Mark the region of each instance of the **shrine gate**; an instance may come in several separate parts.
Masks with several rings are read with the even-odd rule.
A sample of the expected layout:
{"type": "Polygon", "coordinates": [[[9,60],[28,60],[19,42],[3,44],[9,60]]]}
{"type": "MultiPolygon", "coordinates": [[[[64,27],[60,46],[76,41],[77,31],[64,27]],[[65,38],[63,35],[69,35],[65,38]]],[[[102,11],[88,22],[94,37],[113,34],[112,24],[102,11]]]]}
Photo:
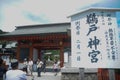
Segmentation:
{"type": "Polygon", "coordinates": [[[60,50],[60,57],[61,67],[63,67],[64,59],[64,49],[66,48],[70,48],[71,46],[71,39],[69,35],[68,36],[68,32],[70,28],[70,23],[53,23],[51,24],[32,25],[22,26],[17,26],[15,30],[6,34],[1,34],[0,37],[1,42],[2,40],[9,41],[17,41],[16,56],[16,57],[19,61],[23,61],[26,57],[33,59],[39,58],[41,59],[42,54],[42,50],[60,50]],[[35,57],[36,56],[38,57],[35,57]]]}

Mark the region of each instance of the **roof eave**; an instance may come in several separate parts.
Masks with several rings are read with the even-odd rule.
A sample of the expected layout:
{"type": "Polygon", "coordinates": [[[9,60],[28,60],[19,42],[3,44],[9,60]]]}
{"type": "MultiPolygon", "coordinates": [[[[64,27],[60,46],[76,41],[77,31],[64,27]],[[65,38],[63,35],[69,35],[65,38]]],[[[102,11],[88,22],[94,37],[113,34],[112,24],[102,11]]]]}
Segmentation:
{"type": "Polygon", "coordinates": [[[116,11],[120,11],[120,8],[112,8],[100,7],[92,7],[84,9],[83,9],[80,11],[70,15],[71,16],[66,17],[69,18],[75,15],[83,13],[90,10],[103,10],[116,11]]]}

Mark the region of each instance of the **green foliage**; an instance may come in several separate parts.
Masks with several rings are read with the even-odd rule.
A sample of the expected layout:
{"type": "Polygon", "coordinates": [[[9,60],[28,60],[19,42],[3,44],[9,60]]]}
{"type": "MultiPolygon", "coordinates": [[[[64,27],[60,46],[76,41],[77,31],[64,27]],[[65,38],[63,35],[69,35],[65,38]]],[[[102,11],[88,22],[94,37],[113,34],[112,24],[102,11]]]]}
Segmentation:
{"type": "Polygon", "coordinates": [[[3,33],[2,29],[1,31],[0,29],[0,34],[3,33]]]}
{"type": "Polygon", "coordinates": [[[46,50],[46,54],[48,52],[50,52],[54,55],[56,55],[60,53],[60,51],[58,50],[46,50]]]}
{"type": "Polygon", "coordinates": [[[9,32],[5,32],[0,29],[0,34],[4,34],[9,32]]]}
{"type": "Polygon", "coordinates": [[[59,57],[60,51],[58,50],[47,50],[45,51],[46,53],[50,52],[52,54],[47,55],[49,54],[45,54],[44,57],[44,59],[48,60],[49,57],[51,61],[58,60],[59,60],[59,57]],[[57,54],[58,56],[56,56],[57,54]]]}
{"type": "MultiPolygon", "coordinates": [[[[7,43],[10,43],[7,41],[0,41],[0,44],[2,44],[2,48],[4,48],[5,47],[7,43]]],[[[8,32],[5,32],[0,29],[0,34],[4,34],[8,32]]]]}

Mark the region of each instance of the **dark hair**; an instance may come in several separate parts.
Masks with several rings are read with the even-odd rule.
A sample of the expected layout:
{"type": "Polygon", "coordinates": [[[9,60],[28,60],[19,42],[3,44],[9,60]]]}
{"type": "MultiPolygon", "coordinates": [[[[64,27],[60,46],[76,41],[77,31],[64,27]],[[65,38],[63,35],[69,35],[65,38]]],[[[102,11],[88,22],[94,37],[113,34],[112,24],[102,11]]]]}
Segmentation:
{"type": "Polygon", "coordinates": [[[3,61],[2,57],[1,59],[0,57],[0,65],[2,65],[3,61]]]}
{"type": "Polygon", "coordinates": [[[11,66],[13,69],[17,67],[18,67],[18,62],[13,62],[12,61],[11,66]]]}

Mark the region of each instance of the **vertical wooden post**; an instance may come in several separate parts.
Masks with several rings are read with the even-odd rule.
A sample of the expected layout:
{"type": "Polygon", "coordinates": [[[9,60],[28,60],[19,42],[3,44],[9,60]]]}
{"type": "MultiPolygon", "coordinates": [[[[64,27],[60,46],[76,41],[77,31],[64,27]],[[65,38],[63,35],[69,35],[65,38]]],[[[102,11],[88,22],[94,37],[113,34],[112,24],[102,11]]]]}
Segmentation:
{"type": "Polygon", "coordinates": [[[16,58],[19,62],[20,50],[20,46],[17,46],[17,49],[16,58]]]}
{"type": "Polygon", "coordinates": [[[98,76],[98,80],[102,80],[102,68],[98,68],[98,74],[97,72],[98,76]]]}
{"type": "Polygon", "coordinates": [[[38,52],[38,59],[42,60],[41,57],[42,56],[41,53],[41,49],[39,49],[38,52]]]}
{"type": "Polygon", "coordinates": [[[60,49],[60,67],[63,67],[64,61],[64,55],[63,46],[61,46],[60,49]]]}
{"type": "Polygon", "coordinates": [[[114,69],[108,69],[109,75],[109,80],[115,80],[115,74],[114,69]]]}
{"type": "Polygon", "coordinates": [[[84,68],[79,68],[79,80],[84,80],[84,68]]]}
{"type": "Polygon", "coordinates": [[[29,57],[30,58],[33,60],[33,46],[30,46],[30,50],[29,57]]]}
{"type": "Polygon", "coordinates": [[[16,53],[16,58],[19,62],[20,54],[20,43],[21,42],[17,41],[18,42],[17,46],[18,44],[17,48],[16,53]]]}

